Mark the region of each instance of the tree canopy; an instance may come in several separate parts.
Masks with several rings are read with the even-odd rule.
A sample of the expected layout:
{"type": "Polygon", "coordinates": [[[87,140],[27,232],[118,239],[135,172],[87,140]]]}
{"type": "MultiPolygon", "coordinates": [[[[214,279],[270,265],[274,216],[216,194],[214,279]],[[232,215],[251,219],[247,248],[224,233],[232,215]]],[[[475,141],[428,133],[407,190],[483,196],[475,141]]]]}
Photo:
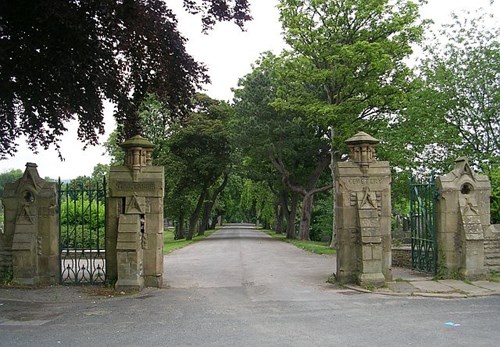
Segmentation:
{"type": "MultiPolygon", "coordinates": [[[[193,59],[185,50],[185,40],[177,29],[176,17],[163,0],[42,0],[36,1],[21,0],[0,2],[0,160],[16,152],[15,140],[22,135],[26,135],[28,144],[33,151],[39,146],[46,148],[53,143],[58,148],[58,139],[66,130],[66,122],[75,118],[79,121],[78,138],[86,144],[95,144],[98,140],[98,135],[103,133],[103,100],[108,99],[116,104],[115,117],[123,135],[131,136],[142,132],[137,109],[147,93],[155,93],[175,117],[182,117],[189,112],[190,98],[200,84],[209,82],[205,67],[193,59]]],[[[231,20],[240,26],[250,18],[248,0],[183,0],[184,7],[192,13],[201,13],[204,30],[209,29],[216,21],[231,20]]]]}

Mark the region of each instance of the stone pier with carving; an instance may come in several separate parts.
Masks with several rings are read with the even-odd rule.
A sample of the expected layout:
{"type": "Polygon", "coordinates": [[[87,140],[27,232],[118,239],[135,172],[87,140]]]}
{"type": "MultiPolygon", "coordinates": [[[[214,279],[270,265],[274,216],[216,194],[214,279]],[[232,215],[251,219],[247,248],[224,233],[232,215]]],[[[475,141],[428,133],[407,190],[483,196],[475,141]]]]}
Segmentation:
{"type": "Polygon", "coordinates": [[[336,224],[337,246],[337,280],[342,283],[357,283],[363,286],[383,286],[385,282],[392,280],[391,267],[391,176],[389,162],[375,160],[375,147],[380,141],[363,132],[359,132],[353,137],[345,141],[350,150],[349,161],[336,163],[336,224]]]}
{"type": "Polygon", "coordinates": [[[115,288],[126,289],[141,289],[145,287],[161,287],[163,282],[163,209],[164,187],[164,172],[163,167],[152,166],[151,156],[154,145],[141,136],[135,136],[120,145],[126,153],[125,166],[113,166],[110,171],[108,204],[107,213],[107,249],[106,256],[108,280],[115,283],[115,288]]]}
{"type": "Polygon", "coordinates": [[[5,230],[0,236],[0,254],[3,266],[0,270],[0,278],[12,277],[13,283],[29,285],[39,285],[56,284],[59,280],[59,263],[57,197],[56,183],[47,181],[41,178],[38,173],[36,163],[27,163],[23,177],[16,181],[5,185],[3,197],[5,230]]]}
{"type": "Polygon", "coordinates": [[[475,279],[485,277],[487,270],[485,266],[485,233],[490,232],[490,201],[491,187],[487,176],[476,174],[471,168],[466,158],[462,157],[455,161],[455,168],[449,173],[436,179],[436,183],[440,193],[440,198],[437,205],[437,217],[438,264],[441,268],[440,270],[448,275],[459,274],[468,279],[475,279]]]}

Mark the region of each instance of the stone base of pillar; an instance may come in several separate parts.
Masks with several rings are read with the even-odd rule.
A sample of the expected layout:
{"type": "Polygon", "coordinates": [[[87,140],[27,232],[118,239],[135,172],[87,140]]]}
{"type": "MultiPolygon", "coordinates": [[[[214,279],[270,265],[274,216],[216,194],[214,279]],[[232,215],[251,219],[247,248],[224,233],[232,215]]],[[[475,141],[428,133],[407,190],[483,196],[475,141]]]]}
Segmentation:
{"type": "Polygon", "coordinates": [[[145,285],[144,284],[144,278],[140,277],[136,279],[118,279],[118,280],[115,285],[115,289],[118,290],[128,291],[132,291],[136,290],[139,291],[143,289],[145,285]]]}
{"type": "Polygon", "coordinates": [[[163,286],[163,277],[160,273],[160,275],[152,276],[144,276],[144,283],[146,287],[151,287],[162,288],[163,286]]]}
{"type": "Polygon", "coordinates": [[[40,284],[38,278],[34,277],[20,278],[22,277],[14,277],[11,282],[13,284],[29,286],[35,286],[40,284]]]}
{"type": "Polygon", "coordinates": [[[385,284],[385,276],[381,273],[363,273],[358,276],[358,281],[359,285],[363,287],[372,286],[379,288],[384,286],[385,284]]]}

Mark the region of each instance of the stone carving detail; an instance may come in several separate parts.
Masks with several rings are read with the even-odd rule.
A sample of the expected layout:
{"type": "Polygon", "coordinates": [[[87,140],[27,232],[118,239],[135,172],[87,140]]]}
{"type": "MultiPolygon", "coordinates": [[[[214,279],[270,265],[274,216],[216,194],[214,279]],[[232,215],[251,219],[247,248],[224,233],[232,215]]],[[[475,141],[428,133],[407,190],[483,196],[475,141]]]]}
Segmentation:
{"type": "Polygon", "coordinates": [[[365,187],[363,191],[358,195],[358,201],[360,201],[358,207],[359,209],[370,208],[377,208],[377,200],[376,195],[375,193],[370,191],[369,187],[365,187]],[[362,199],[359,199],[360,195],[362,199]]]}
{"type": "Polygon", "coordinates": [[[144,214],[146,209],[145,210],[146,205],[145,201],[145,197],[138,197],[135,193],[130,199],[130,201],[127,206],[127,208],[125,212],[127,214],[144,214]]]}
{"type": "Polygon", "coordinates": [[[35,217],[31,207],[26,203],[22,203],[22,205],[19,210],[20,210],[19,214],[17,216],[17,224],[29,224],[33,225],[34,223],[34,219],[35,217]]]}
{"type": "Polygon", "coordinates": [[[351,192],[350,195],[350,205],[352,206],[356,206],[357,204],[357,193],[355,192],[351,192]]]}

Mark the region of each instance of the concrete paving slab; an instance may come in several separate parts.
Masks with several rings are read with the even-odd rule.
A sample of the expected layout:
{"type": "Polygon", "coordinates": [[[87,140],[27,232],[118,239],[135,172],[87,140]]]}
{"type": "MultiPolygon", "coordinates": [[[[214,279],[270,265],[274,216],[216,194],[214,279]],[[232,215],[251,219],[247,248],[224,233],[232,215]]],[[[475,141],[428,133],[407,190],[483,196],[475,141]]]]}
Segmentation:
{"type": "Polygon", "coordinates": [[[393,267],[392,270],[392,275],[393,279],[397,280],[398,279],[402,279],[406,281],[413,281],[432,280],[433,276],[427,273],[420,272],[405,268],[397,267],[393,267]]]}
{"type": "Polygon", "coordinates": [[[475,295],[482,295],[487,294],[491,292],[491,290],[469,284],[459,280],[439,280],[438,282],[445,285],[449,286],[455,289],[464,293],[475,295]]]}
{"type": "Polygon", "coordinates": [[[411,281],[410,284],[417,288],[419,292],[430,293],[449,293],[454,292],[457,290],[456,289],[441,283],[434,281],[411,281]]]}
{"type": "Polygon", "coordinates": [[[416,291],[417,289],[411,284],[407,282],[391,282],[387,284],[388,288],[393,292],[398,293],[405,293],[410,294],[416,291]]]}
{"type": "Polygon", "coordinates": [[[471,283],[475,286],[481,287],[495,292],[500,293],[500,283],[487,281],[474,281],[471,283]]]}

